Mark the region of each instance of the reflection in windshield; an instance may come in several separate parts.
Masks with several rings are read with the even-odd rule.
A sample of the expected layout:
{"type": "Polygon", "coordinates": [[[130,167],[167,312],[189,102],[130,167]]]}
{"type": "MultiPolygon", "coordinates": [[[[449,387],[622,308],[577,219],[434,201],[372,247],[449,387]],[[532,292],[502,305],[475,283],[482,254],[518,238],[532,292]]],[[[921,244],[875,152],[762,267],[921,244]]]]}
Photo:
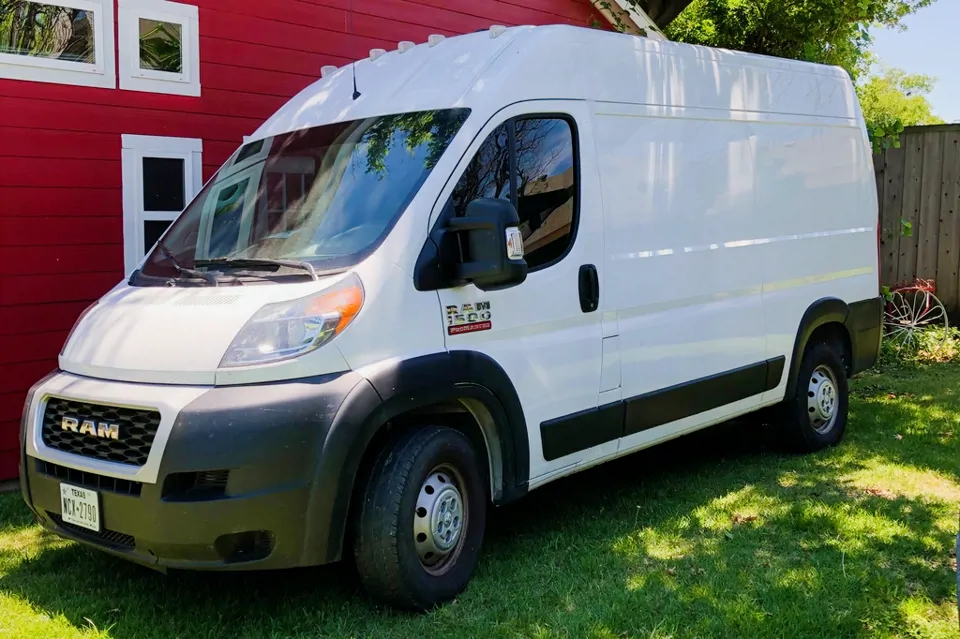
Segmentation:
{"type": "MultiPolygon", "coordinates": [[[[170,228],[162,241],[183,267],[192,268],[196,260],[221,258],[308,261],[319,269],[346,268],[363,259],[379,244],[412,199],[466,119],[467,108],[390,115],[310,128],[252,142],[237,150],[170,228]]],[[[175,276],[175,267],[162,250],[154,249],[142,268],[143,275],[166,278],[175,276]]]]}

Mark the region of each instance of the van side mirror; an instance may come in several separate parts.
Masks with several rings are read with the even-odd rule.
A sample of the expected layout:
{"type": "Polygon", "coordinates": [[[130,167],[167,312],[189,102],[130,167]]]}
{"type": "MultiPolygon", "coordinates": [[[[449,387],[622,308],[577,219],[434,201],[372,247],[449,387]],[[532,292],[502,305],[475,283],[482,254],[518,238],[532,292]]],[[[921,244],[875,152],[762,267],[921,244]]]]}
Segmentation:
{"type": "Polygon", "coordinates": [[[461,258],[457,264],[450,266],[451,275],[458,285],[470,282],[482,290],[500,289],[520,284],[525,280],[528,268],[523,256],[523,242],[519,227],[519,217],[515,208],[509,201],[482,197],[469,203],[464,217],[455,217],[448,220],[444,230],[460,237],[461,258]]]}

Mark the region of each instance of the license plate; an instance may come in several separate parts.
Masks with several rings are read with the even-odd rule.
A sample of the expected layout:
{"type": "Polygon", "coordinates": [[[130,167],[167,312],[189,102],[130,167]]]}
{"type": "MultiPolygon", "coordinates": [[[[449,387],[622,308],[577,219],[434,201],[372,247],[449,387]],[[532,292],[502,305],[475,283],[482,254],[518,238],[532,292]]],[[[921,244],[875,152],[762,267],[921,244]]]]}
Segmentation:
{"type": "Polygon", "coordinates": [[[61,497],[61,517],[64,522],[85,528],[99,533],[101,529],[101,521],[99,509],[99,500],[97,492],[88,489],[60,483],[61,497]]]}

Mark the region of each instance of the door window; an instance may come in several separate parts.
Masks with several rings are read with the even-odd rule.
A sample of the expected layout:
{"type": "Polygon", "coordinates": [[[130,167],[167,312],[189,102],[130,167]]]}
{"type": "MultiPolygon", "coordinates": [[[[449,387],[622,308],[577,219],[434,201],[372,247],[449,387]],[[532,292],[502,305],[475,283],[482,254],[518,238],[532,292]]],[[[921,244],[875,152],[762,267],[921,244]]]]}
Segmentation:
{"type": "Polygon", "coordinates": [[[469,202],[479,198],[494,198],[509,199],[518,211],[527,264],[531,271],[548,265],[560,259],[572,245],[575,236],[578,192],[576,158],[572,126],[567,118],[557,117],[514,118],[499,127],[488,136],[456,185],[452,197],[455,215],[464,216],[469,202]]]}

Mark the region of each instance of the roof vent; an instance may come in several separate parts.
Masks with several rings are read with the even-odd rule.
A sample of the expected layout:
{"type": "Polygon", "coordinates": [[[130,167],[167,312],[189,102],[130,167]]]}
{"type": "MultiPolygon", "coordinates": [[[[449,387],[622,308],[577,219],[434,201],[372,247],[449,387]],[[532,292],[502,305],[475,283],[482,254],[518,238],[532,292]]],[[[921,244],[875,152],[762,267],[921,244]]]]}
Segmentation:
{"type": "Polygon", "coordinates": [[[409,50],[415,46],[415,43],[410,41],[402,41],[398,43],[398,52],[403,53],[409,50]]]}
{"type": "Polygon", "coordinates": [[[386,54],[386,49],[371,49],[369,59],[373,61],[386,54]]]}
{"type": "Polygon", "coordinates": [[[506,31],[506,27],[502,25],[492,25],[489,30],[490,36],[492,39],[497,37],[506,31]]]}
{"type": "Polygon", "coordinates": [[[325,77],[335,72],[339,68],[334,65],[325,65],[321,67],[321,77],[325,77]]]}
{"type": "Polygon", "coordinates": [[[433,47],[437,45],[445,39],[445,36],[437,34],[431,34],[428,38],[428,46],[433,47]]]}

